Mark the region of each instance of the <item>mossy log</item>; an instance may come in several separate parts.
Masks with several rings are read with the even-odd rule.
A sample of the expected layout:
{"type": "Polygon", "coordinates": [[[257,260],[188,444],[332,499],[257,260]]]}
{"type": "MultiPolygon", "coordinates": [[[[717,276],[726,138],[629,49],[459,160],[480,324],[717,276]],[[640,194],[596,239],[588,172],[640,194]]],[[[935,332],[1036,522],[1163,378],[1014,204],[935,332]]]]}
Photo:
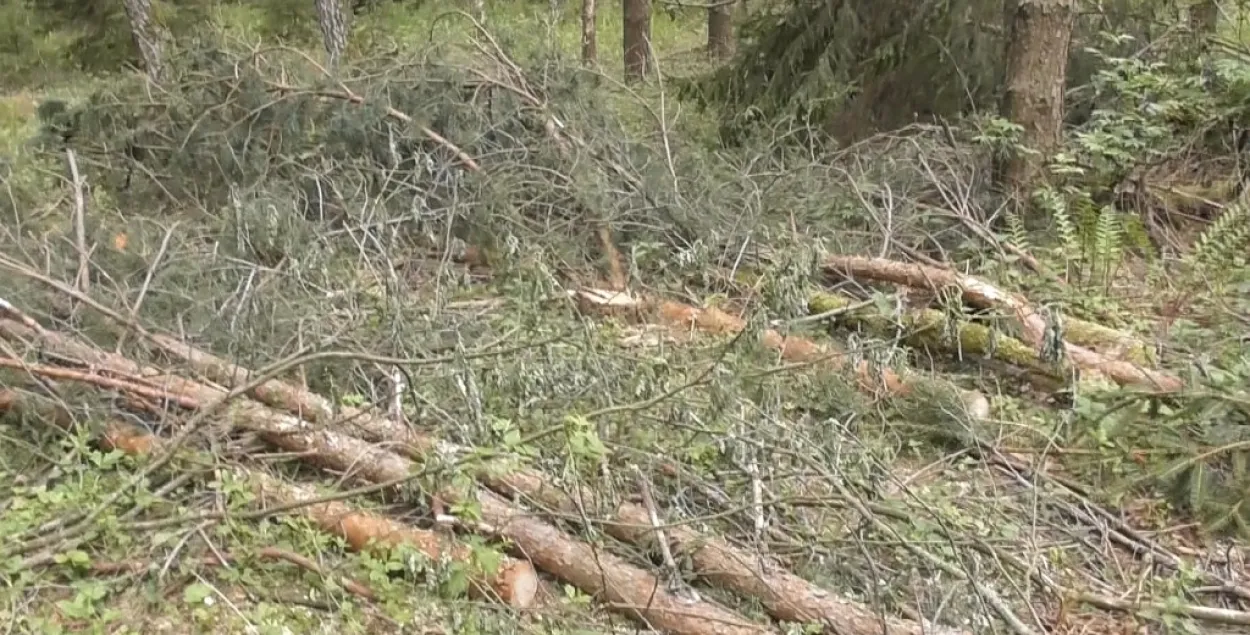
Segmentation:
{"type": "MultiPolygon", "coordinates": [[[[1004,334],[995,335],[987,325],[966,321],[958,324],[953,341],[948,341],[945,335],[947,317],[940,311],[933,309],[913,309],[904,311],[897,319],[882,315],[872,307],[862,307],[844,311],[831,318],[839,323],[861,327],[879,335],[892,335],[899,329],[904,342],[915,347],[933,350],[949,350],[958,354],[972,354],[1000,360],[1042,375],[1063,381],[1066,374],[1061,367],[1043,362],[1035,350],[1017,339],[1004,334]]],[[[825,292],[817,292],[810,295],[808,302],[810,313],[817,314],[848,309],[855,302],[847,297],[825,292]]]]}

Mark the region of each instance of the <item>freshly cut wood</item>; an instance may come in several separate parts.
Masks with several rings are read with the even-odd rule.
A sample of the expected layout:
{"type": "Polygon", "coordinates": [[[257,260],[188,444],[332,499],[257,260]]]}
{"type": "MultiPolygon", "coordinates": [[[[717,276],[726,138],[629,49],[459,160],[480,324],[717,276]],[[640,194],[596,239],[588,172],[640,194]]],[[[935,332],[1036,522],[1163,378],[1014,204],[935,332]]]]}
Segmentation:
{"type": "MultiPolygon", "coordinates": [[[[339,500],[301,505],[297,510],[323,530],[341,536],[356,551],[381,551],[402,545],[411,546],[436,562],[445,556],[456,562],[466,564],[474,562],[472,550],[469,546],[442,536],[432,531],[416,528],[386,517],[357,510],[339,500]]],[[[533,606],[539,584],[537,573],[529,561],[505,557],[494,572],[475,571],[470,578],[469,597],[494,599],[518,609],[533,606]]],[[[260,472],[248,471],[248,480],[270,505],[291,505],[316,501],[320,495],[311,488],[281,481],[260,472]]]]}
{"type": "MultiPolygon", "coordinates": [[[[698,308],[674,301],[646,298],[625,292],[596,289],[579,289],[567,292],[583,309],[600,312],[633,314],[647,319],[652,315],[671,327],[682,329],[696,329],[707,334],[738,334],[747,327],[745,320],[712,307],[698,308]]],[[[883,389],[889,395],[902,396],[910,395],[920,382],[927,383],[938,392],[956,395],[963,404],[968,415],[976,419],[987,419],[991,413],[988,399],[979,392],[965,390],[948,382],[913,376],[904,377],[888,369],[873,369],[866,360],[855,364],[854,371],[861,390],[873,394],[883,389]]],[[[825,363],[836,369],[846,368],[850,361],[844,353],[806,338],[795,336],[787,336],[770,327],[761,333],[761,340],[764,345],[777,351],[784,360],[794,362],[825,363]]]]}
{"type": "Polygon", "coordinates": [[[495,494],[484,492],[478,496],[482,518],[519,545],[527,556],[541,568],[584,591],[600,598],[608,607],[631,616],[653,629],[676,634],[756,635],[764,633],[779,633],[776,629],[748,621],[732,611],[708,600],[684,598],[669,591],[666,582],[610,553],[569,537],[558,529],[528,512],[521,511],[495,494]]]}
{"type": "MultiPolygon", "coordinates": [[[[847,635],[875,635],[885,632],[900,635],[972,635],[965,631],[884,616],[866,606],[837,596],[784,569],[760,570],[756,559],[718,537],[707,536],[687,527],[668,524],[663,532],[674,552],[689,556],[695,571],[709,582],[742,595],[759,599],[772,616],[783,621],[821,624],[829,632],[847,635]]],[[[572,495],[533,472],[519,471],[487,477],[491,487],[506,494],[524,496],[550,509],[580,518],[582,509],[597,508],[600,504],[594,492],[584,488],[572,495]]],[[[637,545],[645,545],[655,533],[647,510],[639,505],[627,502],[617,506],[614,517],[603,526],[606,532],[617,539],[637,545]]]]}
{"type": "MultiPolygon", "coordinates": [[[[411,463],[403,458],[355,438],[314,427],[311,423],[246,399],[240,399],[230,403],[222,417],[242,429],[255,430],[270,444],[301,454],[302,459],[325,468],[352,474],[363,480],[376,483],[397,480],[408,473],[411,463]]],[[[38,338],[45,350],[69,357],[84,359],[101,370],[108,370],[125,378],[162,377],[160,388],[177,397],[182,407],[201,408],[224,397],[227,391],[140,366],[121,356],[99,350],[46,330],[38,332],[14,321],[0,318],[0,337],[22,339],[38,338]]],[[[401,526],[383,518],[369,515],[360,516],[348,514],[331,530],[343,535],[354,548],[361,548],[373,538],[385,546],[403,542],[412,544],[424,552],[435,544],[425,540],[422,533],[410,534],[401,526]]],[[[483,580],[471,579],[471,590],[480,596],[498,598],[511,606],[526,607],[532,604],[537,581],[527,582],[521,578],[529,564],[509,559],[502,565],[498,576],[483,580]]],[[[108,428],[104,439],[120,450],[142,452],[152,449],[145,445],[156,438],[125,434],[125,429],[108,428]]],[[[60,375],[65,379],[84,381],[103,387],[125,390],[118,382],[93,382],[97,375],[80,372],[74,376],[60,375]]],[[[330,518],[329,513],[348,509],[332,506],[318,508],[317,523],[330,518]]],[[[463,546],[450,552],[453,558],[468,558],[470,552],[463,546]]]]}
{"type": "MultiPolygon", "coordinates": [[[[841,277],[856,277],[936,291],[952,286],[960,289],[964,300],[977,307],[998,309],[1013,315],[1020,327],[1026,342],[1033,346],[1040,346],[1046,329],[1045,320],[1022,298],[1003,291],[984,281],[949,270],[879,258],[855,256],[829,256],[821,265],[825,271],[841,277]]],[[[1143,387],[1158,392],[1175,392],[1184,389],[1184,381],[1174,376],[1125,361],[1109,359],[1083,347],[1065,341],[1064,346],[1068,358],[1080,369],[1104,375],[1119,384],[1143,387]]]]}
{"type": "MultiPolygon", "coordinates": [[[[515,508],[491,492],[473,490],[466,495],[450,488],[436,493],[444,501],[462,504],[478,503],[482,526],[515,544],[520,551],[546,571],[588,593],[603,597],[610,607],[635,618],[652,628],[681,635],[756,635],[778,631],[749,621],[724,606],[704,600],[690,602],[667,590],[665,582],[649,572],[566,535],[558,529],[515,508]]],[[[377,448],[363,440],[334,431],[313,428],[313,424],[241,399],[228,414],[237,427],[256,431],[272,445],[301,454],[301,458],[328,469],[349,472],[374,483],[397,482],[407,479],[414,469],[412,463],[403,457],[377,448]]],[[[45,348],[67,356],[90,348],[53,333],[45,332],[40,339],[45,348]]],[[[118,356],[100,351],[91,356],[93,362],[107,368],[126,368],[125,373],[143,368],[118,356]]],[[[10,320],[0,319],[0,335],[17,334],[26,337],[40,337],[35,331],[10,320]]],[[[185,380],[187,391],[205,397],[222,390],[185,380]]],[[[387,525],[363,521],[351,525],[363,530],[386,532],[387,525]]],[[[515,590],[511,586],[491,586],[500,598],[515,590]]]]}
{"type": "MultiPolygon", "coordinates": [[[[836,626],[841,633],[875,635],[888,626],[892,634],[960,632],[931,627],[926,631],[919,623],[894,619],[884,620],[869,608],[841,598],[797,576],[782,570],[760,572],[749,566],[750,557],[721,539],[709,538],[687,528],[671,534],[678,547],[692,552],[695,570],[708,581],[733,592],[760,600],[774,618],[786,621],[814,621],[836,626]]],[[[407,456],[418,457],[434,449],[453,456],[466,451],[422,434],[407,426],[375,413],[345,407],[337,414],[343,425],[364,433],[365,440],[389,443],[407,456]]],[[[487,471],[478,476],[493,489],[508,495],[522,494],[549,508],[578,516],[578,508],[573,497],[554,485],[544,474],[524,469],[501,474],[487,471]]],[[[248,383],[254,372],[164,335],[154,340],[162,349],[186,362],[196,371],[225,386],[248,383]]],[[[271,379],[253,391],[255,397],[271,406],[295,413],[312,413],[328,426],[334,420],[331,405],[321,396],[286,382],[271,379]]],[[[645,508],[628,503],[618,509],[617,522],[606,527],[613,537],[635,543],[647,538],[639,526],[649,523],[645,508]]],[[[581,491],[578,500],[594,501],[593,492],[581,491]]]]}
{"type": "MultiPolygon", "coordinates": [[[[379,551],[402,545],[411,546],[435,561],[446,555],[456,562],[469,563],[473,561],[470,547],[435,532],[413,527],[385,517],[357,510],[346,503],[338,501],[316,502],[321,494],[308,487],[284,482],[258,471],[235,466],[235,475],[250,485],[267,506],[297,506],[290,511],[308,518],[324,531],[342,537],[354,551],[379,551]]],[[[539,584],[537,573],[528,561],[505,557],[497,571],[471,576],[469,596],[481,599],[494,599],[517,608],[527,608],[533,605],[539,584]]],[[[99,439],[104,447],[137,456],[149,454],[160,447],[162,440],[145,430],[123,422],[110,421],[99,439]]],[[[11,389],[2,389],[0,393],[0,412],[21,410],[38,412],[54,424],[67,428],[72,427],[73,419],[54,403],[11,389]]]]}

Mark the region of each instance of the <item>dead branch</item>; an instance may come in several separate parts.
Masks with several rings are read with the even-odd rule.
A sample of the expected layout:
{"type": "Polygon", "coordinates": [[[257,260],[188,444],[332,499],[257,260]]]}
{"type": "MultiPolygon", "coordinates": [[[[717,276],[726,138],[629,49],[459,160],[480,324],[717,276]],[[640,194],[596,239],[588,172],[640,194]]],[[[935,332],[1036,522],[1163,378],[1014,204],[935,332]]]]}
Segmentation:
{"type": "MultiPolygon", "coordinates": [[[[826,258],[822,266],[826,272],[841,277],[857,277],[930,290],[936,292],[951,285],[961,290],[965,301],[977,307],[998,309],[1014,315],[1023,332],[1025,341],[1034,346],[1041,346],[1046,328],[1045,320],[1024,299],[1003,291],[979,279],[949,270],[879,258],[852,256],[831,256],[826,258]]],[[[1112,360],[1081,346],[1065,341],[1064,346],[1068,357],[1080,368],[1106,376],[1119,384],[1141,386],[1157,392],[1175,392],[1184,389],[1184,382],[1175,376],[1145,368],[1127,361],[1112,360]]]]}

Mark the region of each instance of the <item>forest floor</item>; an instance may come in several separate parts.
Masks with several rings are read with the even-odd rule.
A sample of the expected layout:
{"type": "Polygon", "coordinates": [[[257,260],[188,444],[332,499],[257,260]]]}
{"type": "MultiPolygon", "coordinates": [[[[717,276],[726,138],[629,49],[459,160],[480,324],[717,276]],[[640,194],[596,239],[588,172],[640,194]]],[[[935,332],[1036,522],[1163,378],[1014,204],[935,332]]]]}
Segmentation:
{"type": "Polygon", "coordinates": [[[543,12],[494,8],[486,31],[456,16],[432,43],[434,12],[402,16],[385,2],[358,30],[362,51],[397,50],[327,79],[313,49],[249,46],[258,17],[240,8],[223,18],[223,41],[188,52],[172,93],[153,92],[135,75],[58,78],[0,99],[0,152],[9,157],[0,206],[0,519],[0,623],[13,632],[218,632],[607,633],[647,626],[673,633],[883,632],[1024,633],[1246,632],[1250,591],[1239,489],[1246,490],[1244,441],[1226,430],[1245,425],[1249,275],[1029,246],[993,233],[975,199],[957,196],[985,161],[981,148],[949,145],[945,130],[914,127],[834,152],[793,151],[774,138],[714,151],[715,117],[675,97],[682,76],[705,67],[697,19],[655,17],[662,80],[634,90],[617,83],[619,23],[601,23],[602,74],[578,69],[575,13],[548,29],[543,12]],[[81,115],[37,117],[50,98],[81,115]]]}

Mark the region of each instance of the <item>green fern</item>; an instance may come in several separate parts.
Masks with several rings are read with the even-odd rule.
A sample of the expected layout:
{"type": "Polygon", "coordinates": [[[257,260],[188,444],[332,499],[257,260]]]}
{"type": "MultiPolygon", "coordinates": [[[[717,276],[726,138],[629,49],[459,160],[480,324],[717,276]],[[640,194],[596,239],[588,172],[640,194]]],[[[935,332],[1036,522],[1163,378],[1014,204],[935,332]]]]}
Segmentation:
{"type": "Polygon", "coordinates": [[[1036,199],[1039,208],[1049,214],[1054,223],[1059,243],[1059,249],[1064,259],[1068,260],[1080,254],[1081,246],[1079,238],[1080,233],[1070,213],[1067,199],[1059,192],[1051,188],[1045,188],[1037,192],[1036,199]]]}
{"type": "Polygon", "coordinates": [[[1006,212],[1005,218],[1007,231],[1006,239],[1007,243],[1023,252],[1028,252],[1032,250],[1028,235],[1022,216],[1013,208],[1009,206],[1006,212]]]}
{"type": "Polygon", "coordinates": [[[1124,236],[1122,216],[1113,206],[1107,205],[1102,208],[1097,217],[1091,241],[1090,264],[1092,275],[1101,270],[1104,284],[1108,284],[1120,262],[1123,252],[1124,236]]]}
{"type": "Polygon", "coordinates": [[[1199,237],[1185,259],[1186,263],[1196,271],[1207,273],[1230,269],[1229,265],[1240,259],[1244,259],[1250,242],[1250,213],[1245,205],[1239,204],[1228,207],[1199,237]]]}

